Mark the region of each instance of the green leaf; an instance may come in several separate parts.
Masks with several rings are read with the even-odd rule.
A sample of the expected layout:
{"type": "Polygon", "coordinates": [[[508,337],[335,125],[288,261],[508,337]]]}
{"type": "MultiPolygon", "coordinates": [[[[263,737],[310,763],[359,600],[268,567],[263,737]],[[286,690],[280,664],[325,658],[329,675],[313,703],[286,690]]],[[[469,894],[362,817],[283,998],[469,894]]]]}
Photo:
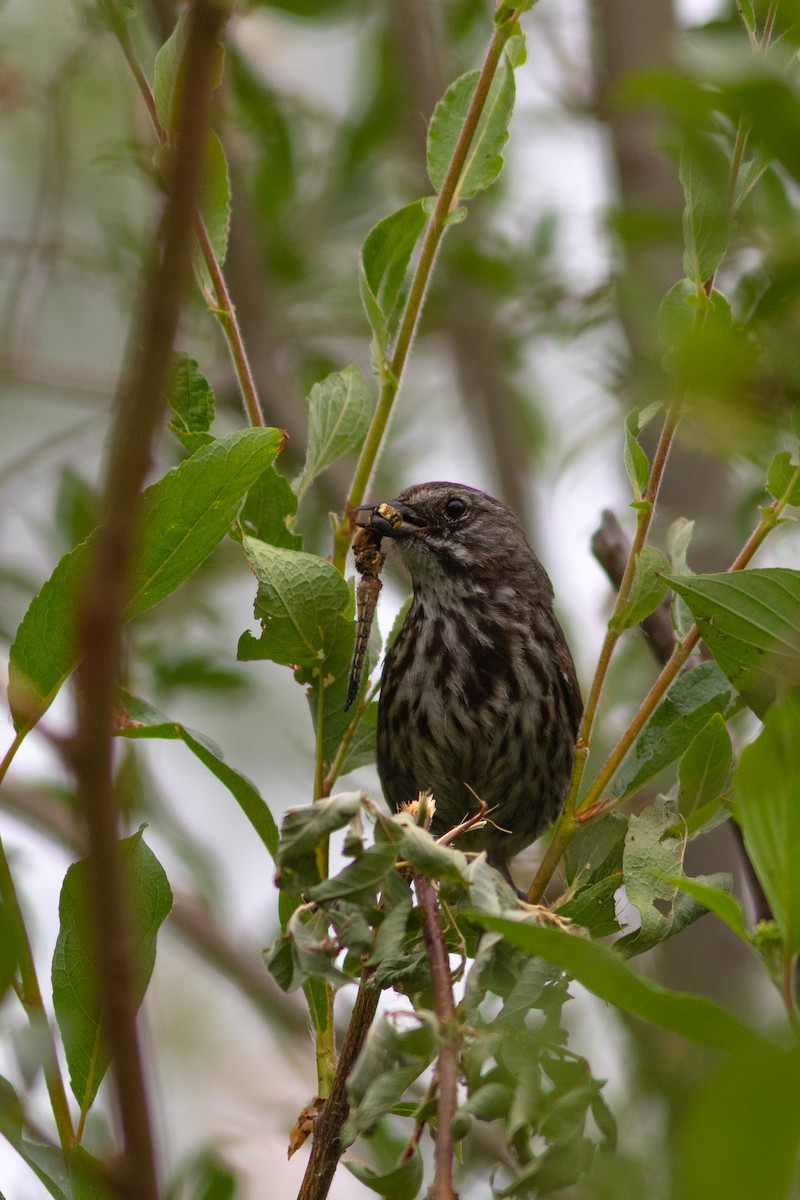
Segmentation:
{"type": "Polygon", "coordinates": [[[242,540],[246,558],[259,583],[254,612],[265,629],[258,643],[258,656],[285,665],[316,667],[324,662],[326,641],[337,620],[352,610],[353,600],[347,584],[337,570],[324,559],[304,552],[287,550],[247,537],[242,540]]]}
{"type": "Polygon", "coordinates": [[[380,221],[368,234],[361,249],[359,280],[362,302],[368,319],[373,331],[380,356],[384,354],[392,335],[390,320],[399,298],[410,259],[427,219],[421,201],[415,201],[380,221]]]}
{"type": "MultiPolygon", "coordinates": [[[[72,1089],[82,1111],[88,1111],[109,1064],[109,1058],[102,1030],[100,998],[97,991],[98,965],[94,934],[90,917],[89,862],[85,859],[69,867],[62,888],[59,906],[60,926],[52,964],[53,1002],[68,1064],[72,1089]]],[[[172,907],[172,893],[163,868],[144,842],[141,831],[119,843],[121,863],[128,876],[129,895],[132,907],[130,916],[137,969],[134,991],[136,1005],[140,1004],[147,988],[155,960],[157,931],[172,907]]]]}
{"type": "Polygon", "coordinates": [[[670,990],[631,970],[614,951],[600,944],[558,929],[530,924],[517,920],[470,912],[469,919],[484,928],[501,934],[507,941],[533,955],[538,955],[569,973],[593,994],[623,1010],[643,1018],[701,1044],[727,1050],[750,1046],[768,1046],[755,1032],[705,997],[670,990]]]}
{"type": "Polygon", "coordinates": [[[658,316],[658,330],[660,339],[668,351],[685,351],[687,347],[703,346],[702,333],[720,335],[730,331],[732,319],[730,304],[722,293],[714,289],[708,298],[702,291],[699,295],[696,285],[689,279],[682,279],[671,288],[662,301],[658,316]]]}
{"type": "Polygon", "coordinates": [[[359,721],[343,762],[340,774],[345,775],[354,771],[360,767],[375,762],[376,756],[378,701],[372,701],[368,706],[359,721]]]}
{"type": "Polygon", "coordinates": [[[616,797],[632,793],[682,755],[687,745],[715,713],[725,713],[731,700],[732,689],[716,664],[706,662],[679,676],[656,709],[624,761],[613,788],[616,797]]]}
{"type": "Polygon", "coordinates": [[[393,823],[399,825],[403,831],[403,837],[400,853],[415,869],[430,878],[450,880],[457,883],[468,883],[468,860],[463,853],[448,846],[439,845],[432,835],[421,828],[410,814],[401,812],[392,817],[393,823]]]}
{"type": "Polygon", "coordinates": [[[795,1044],[785,1051],[769,1046],[746,1048],[730,1057],[709,1084],[688,1103],[682,1122],[674,1170],[674,1196],[684,1200],[785,1200],[793,1194],[800,1132],[800,1054],[795,1044]]]}
{"type": "Polygon", "coordinates": [[[342,1141],[348,1145],[355,1137],[372,1129],[380,1119],[398,1103],[410,1085],[432,1061],[438,1049],[438,1028],[434,1014],[418,1009],[413,1015],[418,1024],[401,1030],[390,1017],[384,1017],[372,1025],[360,1055],[347,1081],[347,1090],[352,1110],[342,1133],[342,1141]]]}
{"type": "Polygon", "coordinates": [[[155,57],[153,76],[153,89],[158,119],[164,129],[169,131],[174,125],[176,110],[174,96],[181,63],[187,39],[189,10],[184,10],[180,15],[170,36],[159,49],[155,57]]]}
{"type": "Polygon", "coordinates": [[[670,577],[667,582],[684,598],[694,617],[702,636],[720,667],[747,702],[761,716],[780,690],[800,682],[800,572],[783,568],[764,568],[724,574],[670,577]]]}
{"type": "MultiPolygon", "coordinates": [[[[205,175],[200,202],[200,211],[217,262],[221,267],[226,259],[230,222],[230,212],[231,190],[227,162],[223,146],[217,134],[210,132],[206,152],[205,175]]],[[[198,250],[196,257],[205,286],[214,294],[213,284],[204,261],[198,250]]]]}
{"type": "Polygon", "coordinates": [[[682,873],[682,844],[677,838],[666,835],[675,819],[674,806],[661,799],[646,807],[641,813],[630,815],[623,860],[625,890],[629,901],[639,910],[641,927],[626,939],[624,949],[626,956],[642,952],[668,938],[674,919],[675,886],[664,881],[682,873]]]}
{"type": "Polygon", "coordinates": [[[691,896],[698,902],[721,919],[736,935],[749,944],[750,938],[747,930],[744,912],[740,901],[728,891],[707,884],[697,879],[677,875],[666,878],[666,882],[691,896]]]}
{"type": "MultiPolygon", "coordinates": [[[[666,542],[671,561],[672,574],[691,574],[687,561],[688,550],[694,530],[694,521],[681,517],[671,523],[667,531],[666,542]]],[[[684,641],[695,624],[691,613],[682,597],[673,592],[671,603],[671,616],[676,635],[679,641],[684,641]]]]}
{"type": "Polygon", "coordinates": [[[767,478],[767,488],[770,494],[777,500],[781,500],[785,495],[787,504],[795,506],[800,505],[800,464],[792,463],[790,452],[782,452],[775,455],[769,467],[767,478]]]}
{"type": "Polygon", "coordinates": [[[38,1179],[53,1200],[75,1200],[62,1154],[53,1147],[30,1141],[23,1137],[24,1119],[23,1105],[9,1081],[0,1075],[0,1133],[16,1151],[38,1179]]]}
{"type": "Polygon", "coordinates": [[[694,812],[718,797],[726,788],[732,764],[732,745],[723,717],[717,712],[692,741],[681,759],[678,770],[680,785],[678,807],[680,815],[688,819],[694,812]]]}
{"type": "MultiPolygon", "coordinates": [[[[455,198],[467,199],[491,185],[500,173],[503,165],[502,152],[508,137],[508,128],[514,104],[515,88],[513,69],[505,61],[499,68],[493,80],[455,192],[455,198]]],[[[480,74],[477,70],[463,75],[450,86],[434,110],[428,131],[427,158],[429,176],[435,190],[440,192],[480,74]]]]}
{"type": "Polygon", "coordinates": [[[662,601],[668,589],[664,576],[669,570],[669,563],[663,552],[655,547],[645,545],[636,557],[629,595],[624,604],[609,622],[609,628],[618,633],[637,625],[654,611],[662,601]]]}
{"type": "Polygon", "coordinates": [[[199,369],[196,361],[185,354],[175,354],[167,394],[167,400],[172,416],[169,426],[188,451],[192,453],[215,440],[209,432],[215,416],[215,398],[213,390],[199,369]]]}
{"type": "Polygon", "coordinates": [[[685,131],[681,146],[680,177],[684,190],[686,202],[684,213],[684,270],[689,278],[699,289],[714,275],[726,251],[730,234],[730,167],[727,155],[712,136],[705,133],[685,131]]]}
{"type": "Polygon", "coordinates": [[[787,951],[791,956],[800,952],[800,879],[798,875],[800,852],[800,707],[795,699],[786,699],[775,704],[767,715],[761,735],[742,751],[734,778],[734,813],[743,833],[746,848],[768,899],[787,951]]]}
{"type": "Polygon", "coordinates": [[[242,527],[249,535],[261,541],[291,550],[302,550],[302,538],[290,529],[297,509],[297,497],[288,480],[272,466],[254,484],[249,491],[239,519],[242,527]]]}
{"type": "Polygon", "coordinates": [[[309,897],[322,905],[334,900],[350,897],[355,898],[361,896],[373,901],[388,873],[393,870],[398,848],[394,842],[376,842],[337,875],[324,880],[310,890],[309,897]]]}
{"type": "Polygon", "coordinates": [[[626,415],[625,423],[624,465],[636,499],[640,501],[649,481],[650,464],[647,455],[638,441],[638,436],[641,431],[640,416],[638,410],[633,410],[626,415]]]}
{"type": "MultiPolygon", "coordinates": [[[[232,525],[246,491],[269,466],[282,446],[283,432],[272,429],[248,429],[218,439],[186,460],[143,493],[140,543],[131,574],[131,596],[125,611],[126,619],[135,617],[168,595],[190,576],[211,552],[232,525]]],[[[75,599],[95,541],[94,535],[63,558],[25,613],[10,651],[9,696],[16,729],[34,724],[46,709],[77,662],[74,621],[75,599]]]]}
{"type": "Polygon", "coordinates": [[[316,731],[322,740],[323,759],[330,762],[351,719],[344,710],[355,632],[353,619],[354,602],[351,589],[332,565],[317,556],[270,546],[251,538],[243,538],[243,545],[247,560],[260,582],[254,610],[264,626],[260,640],[247,633],[240,638],[238,656],[242,660],[266,659],[298,668],[297,677],[310,685],[309,704],[316,731]]]}
{"type": "Polygon", "coordinates": [[[374,396],[362,373],[355,366],[349,366],[314,385],[308,398],[309,412],[309,426],[308,447],[304,468],[295,485],[299,502],[314,479],[341,455],[359,445],[366,434],[374,407],[374,396]]]}
{"type": "Polygon", "coordinates": [[[362,792],[339,794],[306,807],[287,810],[284,814],[277,857],[279,867],[278,886],[290,893],[299,894],[305,889],[321,882],[316,851],[321,842],[333,832],[347,825],[361,809],[363,801],[362,792]]]}
{"type": "Polygon", "coordinates": [[[161,739],[182,741],[209,770],[231,793],[273,859],[277,856],[279,836],[276,823],[266,803],[250,780],[225,762],[221,749],[209,738],[169,719],[146,702],[122,691],[118,704],[119,713],[124,715],[124,724],[115,731],[116,735],[128,739],[161,739]]]}
{"type": "Polygon", "coordinates": [[[345,1161],[345,1166],[366,1187],[383,1197],[391,1196],[393,1200],[413,1200],[418,1194],[422,1185],[424,1176],[424,1164],[418,1148],[415,1145],[412,1156],[386,1171],[378,1173],[368,1166],[352,1160],[345,1161]]]}

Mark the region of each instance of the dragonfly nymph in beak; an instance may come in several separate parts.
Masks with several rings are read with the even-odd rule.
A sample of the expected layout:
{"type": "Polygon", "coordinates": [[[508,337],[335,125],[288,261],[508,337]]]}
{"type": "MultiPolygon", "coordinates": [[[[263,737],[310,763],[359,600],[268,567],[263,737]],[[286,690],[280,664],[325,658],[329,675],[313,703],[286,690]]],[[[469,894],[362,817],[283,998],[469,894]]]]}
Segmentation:
{"type": "Polygon", "coordinates": [[[345,712],[351,707],[359,692],[370,634],[382,585],[380,574],[385,561],[385,556],[380,549],[382,533],[372,525],[373,518],[379,518],[376,524],[386,523],[394,530],[402,521],[402,516],[391,504],[383,503],[377,506],[363,506],[354,512],[368,514],[364,524],[356,517],[359,528],[353,541],[356,569],[360,577],[356,587],[357,628],[346,702],[344,706],[345,712]]]}

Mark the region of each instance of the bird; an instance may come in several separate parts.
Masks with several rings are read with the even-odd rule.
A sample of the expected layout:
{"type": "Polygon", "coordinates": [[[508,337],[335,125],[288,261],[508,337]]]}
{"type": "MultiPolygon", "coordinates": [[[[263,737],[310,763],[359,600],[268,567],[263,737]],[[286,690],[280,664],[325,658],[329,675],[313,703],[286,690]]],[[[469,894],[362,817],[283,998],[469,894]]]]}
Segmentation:
{"type": "Polygon", "coordinates": [[[554,610],[553,586],[515,514],[507,505],[478,489],[457,483],[438,481],[409,486],[394,499],[360,509],[356,522],[392,547],[410,575],[414,592],[409,611],[384,661],[378,713],[377,769],[386,800],[395,811],[416,800],[421,792],[432,792],[436,805],[430,831],[438,838],[487,805],[485,822],[456,841],[457,848],[485,851],[489,862],[515,887],[508,862],[557,820],[562,810],[573,766],[576,736],[582,713],[582,700],[572,655],[554,610]]]}

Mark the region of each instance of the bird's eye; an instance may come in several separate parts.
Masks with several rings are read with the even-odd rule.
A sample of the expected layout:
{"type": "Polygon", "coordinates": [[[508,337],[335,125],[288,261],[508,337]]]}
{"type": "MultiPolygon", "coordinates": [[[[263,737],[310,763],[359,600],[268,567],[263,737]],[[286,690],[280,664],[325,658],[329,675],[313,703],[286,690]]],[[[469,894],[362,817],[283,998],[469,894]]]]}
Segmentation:
{"type": "Polygon", "coordinates": [[[451,497],[446,503],[444,507],[444,511],[448,520],[455,521],[461,518],[467,510],[467,505],[465,501],[458,497],[451,497]]]}

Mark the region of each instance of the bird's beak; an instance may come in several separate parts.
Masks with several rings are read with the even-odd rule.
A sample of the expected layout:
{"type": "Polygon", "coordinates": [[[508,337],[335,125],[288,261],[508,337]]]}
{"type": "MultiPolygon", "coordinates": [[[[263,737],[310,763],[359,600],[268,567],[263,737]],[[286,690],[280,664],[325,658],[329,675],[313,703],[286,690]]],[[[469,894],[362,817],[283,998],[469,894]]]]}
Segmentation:
{"type": "Polygon", "coordinates": [[[382,537],[402,538],[411,536],[425,528],[425,524],[413,507],[397,499],[375,505],[363,505],[353,510],[353,518],[357,526],[371,529],[382,537]]]}

